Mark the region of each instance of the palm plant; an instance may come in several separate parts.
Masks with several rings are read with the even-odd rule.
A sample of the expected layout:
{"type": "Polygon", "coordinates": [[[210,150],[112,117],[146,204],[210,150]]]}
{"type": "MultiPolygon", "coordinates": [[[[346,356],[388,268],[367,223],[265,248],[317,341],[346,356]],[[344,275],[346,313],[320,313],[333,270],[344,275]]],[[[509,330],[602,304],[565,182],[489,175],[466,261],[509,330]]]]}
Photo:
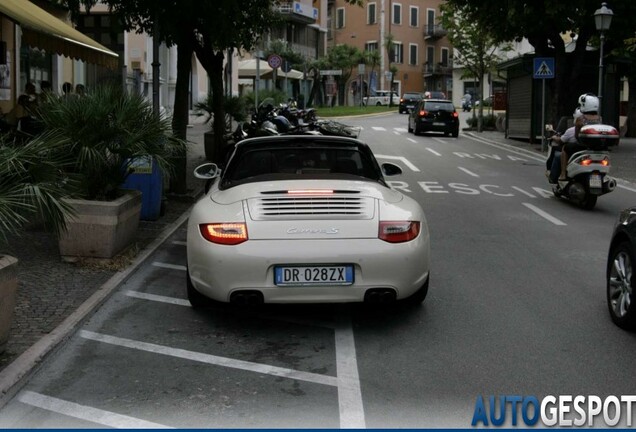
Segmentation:
{"type": "Polygon", "coordinates": [[[128,93],[119,87],[110,85],[104,85],[91,89],[85,96],[76,98],[52,98],[40,107],[39,113],[46,130],[64,138],[65,144],[58,149],[73,156],[71,172],[78,174],[81,178],[81,190],[77,197],[92,200],[112,200],[121,195],[120,187],[132,171],[130,167],[134,160],[141,157],[151,157],[159,166],[164,174],[169,175],[174,171],[173,161],[176,155],[182,155],[186,150],[186,143],[172,135],[169,119],[157,117],[151,106],[141,95],[128,93]]]}
{"type": "Polygon", "coordinates": [[[57,133],[47,133],[24,143],[16,144],[0,137],[0,240],[6,241],[8,236],[18,234],[22,226],[35,218],[42,221],[56,233],[65,230],[66,216],[72,215],[73,210],[63,199],[76,183],[64,173],[73,164],[69,153],[61,152],[57,150],[64,147],[66,140],[57,133]]]}

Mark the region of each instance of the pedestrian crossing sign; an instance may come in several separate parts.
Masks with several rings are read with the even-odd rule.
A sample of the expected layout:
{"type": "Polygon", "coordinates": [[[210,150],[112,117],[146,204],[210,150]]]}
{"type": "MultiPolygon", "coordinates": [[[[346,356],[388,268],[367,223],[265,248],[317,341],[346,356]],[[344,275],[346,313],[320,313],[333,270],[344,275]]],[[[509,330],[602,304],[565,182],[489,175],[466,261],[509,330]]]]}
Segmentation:
{"type": "Polygon", "coordinates": [[[549,79],[554,78],[555,70],[555,65],[554,58],[534,58],[533,69],[534,72],[533,77],[535,79],[549,79]]]}

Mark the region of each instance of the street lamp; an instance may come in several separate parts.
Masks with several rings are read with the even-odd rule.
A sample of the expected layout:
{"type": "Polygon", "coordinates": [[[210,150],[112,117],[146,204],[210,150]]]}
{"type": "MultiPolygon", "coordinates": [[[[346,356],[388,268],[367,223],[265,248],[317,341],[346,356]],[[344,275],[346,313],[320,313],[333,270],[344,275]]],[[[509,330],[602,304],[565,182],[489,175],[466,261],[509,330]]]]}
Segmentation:
{"type": "Polygon", "coordinates": [[[598,92],[599,104],[599,116],[601,115],[602,97],[602,88],[604,75],[603,70],[604,67],[603,62],[603,53],[605,37],[604,31],[609,30],[612,21],[613,13],[611,9],[607,8],[607,4],[603,1],[601,8],[596,10],[594,14],[596,28],[600,33],[600,49],[599,72],[598,92]]]}

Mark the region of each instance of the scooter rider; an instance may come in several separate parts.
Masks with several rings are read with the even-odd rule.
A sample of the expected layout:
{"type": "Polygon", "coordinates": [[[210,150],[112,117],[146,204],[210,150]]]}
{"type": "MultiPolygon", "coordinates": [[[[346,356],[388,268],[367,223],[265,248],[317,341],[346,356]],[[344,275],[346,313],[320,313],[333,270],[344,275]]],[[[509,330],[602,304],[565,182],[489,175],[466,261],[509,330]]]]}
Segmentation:
{"type": "Polygon", "coordinates": [[[563,134],[554,135],[551,139],[556,145],[559,148],[550,153],[550,157],[546,163],[546,168],[548,169],[549,175],[548,175],[550,183],[556,184],[558,180],[561,170],[561,155],[563,147],[565,144],[577,142],[575,135],[576,123],[579,118],[583,115],[578,107],[573,113],[574,125],[566,130],[563,134]]]}
{"type": "Polygon", "coordinates": [[[579,103],[579,108],[582,114],[575,122],[575,141],[567,143],[563,148],[561,154],[561,171],[559,181],[567,181],[567,173],[566,168],[570,156],[577,152],[582,151],[588,148],[578,142],[578,134],[581,128],[586,125],[600,123],[601,120],[598,114],[599,105],[599,101],[598,97],[591,93],[581,94],[578,101],[579,103]]]}

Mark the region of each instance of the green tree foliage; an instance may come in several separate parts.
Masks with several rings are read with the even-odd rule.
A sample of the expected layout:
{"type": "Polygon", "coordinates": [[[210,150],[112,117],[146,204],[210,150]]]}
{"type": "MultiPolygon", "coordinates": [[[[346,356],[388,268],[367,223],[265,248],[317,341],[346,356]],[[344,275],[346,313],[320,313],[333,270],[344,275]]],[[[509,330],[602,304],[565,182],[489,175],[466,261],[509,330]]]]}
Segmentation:
{"type": "MultiPolygon", "coordinates": [[[[563,115],[570,115],[578,94],[574,93],[580,80],[585,53],[589,43],[598,46],[598,32],[595,27],[593,14],[601,5],[600,0],[545,0],[528,2],[524,0],[508,0],[504,2],[484,2],[480,0],[446,0],[446,4],[453,10],[461,10],[469,20],[476,22],[481,30],[491,36],[496,43],[518,40],[525,37],[534,48],[537,56],[555,57],[556,78],[549,83],[553,92],[552,116],[556,119],[563,115]],[[577,38],[576,49],[571,53],[566,53],[566,43],[562,35],[574,34],[577,38]]],[[[636,3],[632,0],[617,0],[607,5],[614,11],[614,20],[607,36],[607,53],[612,47],[621,46],[627,34],[633,36],[636,29],[636,23],[633,19],[636,13],[636,3]]],[[[596,92],[596,88],[589,90],[596,92]]]]}
{"type": "MultiPolygon", "coordinates": [[[[446,4],[441,4],[442,15],[441,22],[443,27],[447,32],[447,36],[455,50],[454,57],[454,65],[464,67],[465,72],[462,78],[472,78],[479,81],[479,100],[485,100],[482,82],[484,75],[495,71],[497,64],[503,59],[499,53],[510,49],[509,44],[497,44],[490,34],[481,30],[478,22],[469,18],[465,10],[446,4]]],[[[477,130],[481,133],[483,126],[483,110],[484,104],[479,104],[477,119],[477,130]]]]}
{"type": "Polygon", "coordinates": [[[340,106],[345,104],[346,90],[354,69],[361,62],[362,56],[362,52],[356,47],[344,44],[329,48],[327,54],[327,64],[330,69],[342,70],[342,75],[337,75],[335,76],[338,87],[338,98],[340,106]]]}

